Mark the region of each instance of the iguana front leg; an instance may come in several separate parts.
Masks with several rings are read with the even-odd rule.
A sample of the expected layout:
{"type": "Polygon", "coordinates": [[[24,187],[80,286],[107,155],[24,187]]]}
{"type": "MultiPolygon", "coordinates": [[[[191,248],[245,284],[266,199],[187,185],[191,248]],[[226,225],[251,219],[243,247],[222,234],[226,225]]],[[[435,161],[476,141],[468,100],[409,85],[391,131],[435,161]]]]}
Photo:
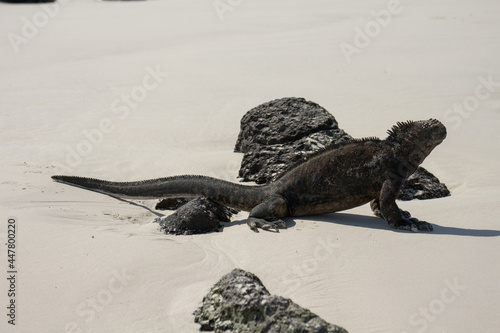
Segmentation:
{"type": "Polygon", "coordinates": [[[284,221],[279,219],[286,216],[288,211],[288,207],[286,201],[283,197],[277,195],[270,198],[264,202],[258,205],[251,210],[249,217],[247,221],[248,226],[253,230],[257,232],[259,227],[260,228],[265,230],[274,229],[277,231],[279,227],[287,227],[284,221]]]}
{"type": "MultiPolygon", "coordinates": [[[[432,231],[433,229],[432,225],[426,222],[410,217],[411,215],[407,212],[400,210],[395,201],[400,189],[402,182],[399,182],[391,180],[386,180],[383,184],[378,201],[379,207],[379,212],[392,228],[404,230],[410,230],[414,232],[423,231],[432,231]]],[[[371,204],[372,208],[378,203],[374,200],[371,204]]],[[[374,209],[374,213],[377,214],[376,209],[374,209]]]]}
{"type": "MultiPolygon", "coordinates": [[[[384,218],[380,210],[380,206],[379,199],[378,197],[370,202],[370,206],[375,216],[384,219],[384,218]]],[[[400,212],[404,218],[410,218],[411,216],[411,214],[407,211],[400,209],[400,212]]]]}

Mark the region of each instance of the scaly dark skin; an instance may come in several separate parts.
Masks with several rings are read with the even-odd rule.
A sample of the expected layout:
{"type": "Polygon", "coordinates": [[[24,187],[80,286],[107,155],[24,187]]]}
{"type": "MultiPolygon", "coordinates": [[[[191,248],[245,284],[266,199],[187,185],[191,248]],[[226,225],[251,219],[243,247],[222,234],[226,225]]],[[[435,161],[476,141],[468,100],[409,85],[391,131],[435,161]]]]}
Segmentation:
{"type": "Polygon", "coordinates": [[[285,228],[285,223],[281,218],[331,213],[353,208],[370,202],[375,215],[385,219],[391,228],[415,231],[432,231],[432,225],[414,218],[407,212],[400,210],[395,201],[403,183],[417,168],[436,146],[446,138],[446,127],[437,120],[431,119],[424,121],[411,121],[397,124],[388,131],[389,135],[386,139],[368,138],[333,146],[321,151],[302,163],[292,167],[273,183],[263,186],[246,186],[204,176],[179,176],[132,182],[112,182],[88,178],[69,176],[53,176],[53,180],[122,198],[171,198],[203,196],[227,206],[241,210],[250,211],[247,223],[252,230],[285,228]]]}

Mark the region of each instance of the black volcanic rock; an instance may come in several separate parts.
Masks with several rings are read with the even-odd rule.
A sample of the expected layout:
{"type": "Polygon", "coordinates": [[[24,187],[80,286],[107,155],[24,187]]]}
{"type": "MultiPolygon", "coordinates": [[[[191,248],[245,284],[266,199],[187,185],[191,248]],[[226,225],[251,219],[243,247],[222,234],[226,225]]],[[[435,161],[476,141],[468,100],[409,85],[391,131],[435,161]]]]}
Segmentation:
{"type": "Polygon", "coordinates": [[[325,321],[307,309],[302,308],[291,300],[283,297],[271,295],[256,275],[240,269],[235,269],[230,273],[224,276],[215,284],[204,298],[202,306],[194,312],[195,322],[201,325],[200,331],[251,333],[255,332],[326,333],[348,333],[345,329],[329,323],[325,321]]]}
{"type": "Polygon", "coordinates": [[[235,151],[245,153],[254,150],[259,146],[265,146],[290,143],[321,131],[338,129],[338,125],[334,117],[326,110],[317,104],[306,100],[302,98],[282,98],[262,104],[248,111],[242,118],[239,136],[235,147],[235,151]]]}
{"type": "Polygon", "coordinates": [[[405,182],[402,187],[399,194],[398,199],[408,201],[406,200],[421,199],[419,200],[438,198],[450,196],[450,192],[445,184],[440,182],[438,178],[422,167],[419,167],[405,182]]]}
{"type": "Polygon", "coordinates": [[[166,199],[163,199],[158,202],[155,207],[156,210],[175,210],[186,204],[192,200],[194,199],[192,198],[170,198],[166,199]]]}
{"type": "Polygon", "coordinates": [[[236,211],[214,202],[204,197],[198,197],[191,200],[179,208],[172,214],[166,217],[160,218],[156,220],[160,225],[160,230],[164,231],[165,233],[179,235],[207,233],[220,230],[222,226],[219,222],[229,222],[231,217],[236,211]]]}

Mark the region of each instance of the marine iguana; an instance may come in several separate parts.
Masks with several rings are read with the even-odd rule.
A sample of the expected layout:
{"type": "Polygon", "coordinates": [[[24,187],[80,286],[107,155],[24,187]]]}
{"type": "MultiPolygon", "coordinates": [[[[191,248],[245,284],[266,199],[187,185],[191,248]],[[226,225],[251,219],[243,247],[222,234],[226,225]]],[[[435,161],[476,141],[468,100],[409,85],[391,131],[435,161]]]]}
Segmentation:
{"type": "Polygon", "coordinates": [[[431,224],[411,217],[409,213],[399,209],[395,201],[401,186],[407,177],[411,175],[436,146],[446,138],[446,127],[436,119],[399,122],[388,131],[388,137],[383,140],[374,137],[354,140],[325,148],[306,160],[293,166],[274,182],[263,186],[252,186],[237,184],[205,176],[192,176],[188,175],[129,182],[116,182],[73,176],[51,176],[54,180],[116,197],[142,199],[204,196],[214,201],[239,210],[250,211],[247,223],[252,230],[285,228],[285,223],[281,218],[331,213],[356,207],[370,202],[372,209],[376,216],[384,218],[392,228],[415,231],[429,231],[433,229],[431,224]]]}

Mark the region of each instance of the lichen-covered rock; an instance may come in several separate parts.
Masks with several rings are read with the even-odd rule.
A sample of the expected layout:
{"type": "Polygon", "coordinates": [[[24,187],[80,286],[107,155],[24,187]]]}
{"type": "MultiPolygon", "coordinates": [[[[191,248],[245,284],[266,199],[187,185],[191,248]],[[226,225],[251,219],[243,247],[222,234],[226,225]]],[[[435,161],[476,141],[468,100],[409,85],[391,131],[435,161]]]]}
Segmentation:
{"type": "Polygon", "coordinates": [[[404,183],[400,191],[398,198],[399,200],[428,199],[438,198],[450,196],[450,192],[445,184],[440,182],[438,178],[422,167],[419,167],[404,183]]]}
{"type": "Polygon", "coordinates": [[[348,333],[345,329],[328,323],[310,311],[299,306],[289,299],[270,294],[258,277],[251,273],[240,269],[236,269],[222,277],[212,288],[208,294],[204,297],[202,306],[195,311],[195,322],[201,325],[200,330],[205,331],[247,333],[262,332],[277,332],[304,333],[309,332],[348,333]]]}
{"type": "Polygon", "coordinates": [[[229,222],[232,215],[236,211],[228,208],[203,197],[200,197],[193,199],[179,208],[172,214],[166,217],[155,219],[159,224],[159,229],[168,234],[180,235],[206,233],[214,231],[220,231],[222,226],[219,222],[229,222]]]}

